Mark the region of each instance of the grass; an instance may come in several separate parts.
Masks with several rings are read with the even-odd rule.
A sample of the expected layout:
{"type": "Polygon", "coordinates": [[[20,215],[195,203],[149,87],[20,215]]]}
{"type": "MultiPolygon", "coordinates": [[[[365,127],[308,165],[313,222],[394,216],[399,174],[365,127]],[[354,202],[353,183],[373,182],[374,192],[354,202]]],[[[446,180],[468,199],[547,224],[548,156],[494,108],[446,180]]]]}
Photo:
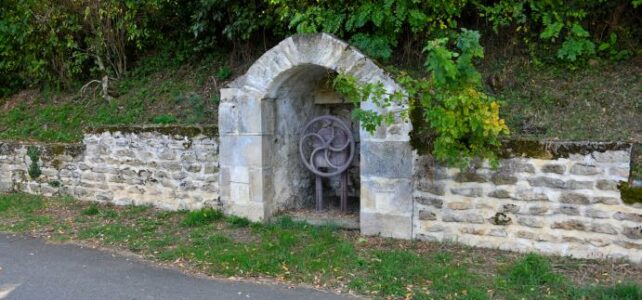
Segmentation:
{"type": "Polygon", "coordinates": [[[223,74],[226,81],[232,74],[232,70],[221,66],[217,57],[196,63],[186,62],[176,63],[176,59],[165,54],[158,54],[145,58],[123,78],[114,84],[113,99],[109,103],[97,94],[86,93],[81,95],[78,88],[64,91],[41,89],[24,90],[15,95],[0,100],[0,139],[11,140],[34,140],[50,142],[75,142],[82,141],[83,128],[110,125],[155,124],[217,124],[218,87],[225,81],[218,78],[223,74]]]}
{"type": "Polygon", "coordinates": [[[514,137],[574,140],[621,141],[642,141],[642,70],[641,57],[621,62],[593,61],[576,70],[571,70],[567,67],[550,65],[539,67],[533,66],[526,57],[500,57],[492,61],[486,61],[481,70],[487,80],[489,89],[503,103],[500,113],[507,122],[514,137]]]}
{"type": "MultiPolygon", "coordinates": [[[[0,139],[49,141],[54,142],[74,142],[82,140],[82,129],[89,126],[146,124],[217,124],[218,89],[243,71],[224,66],[225,54],[198,61],[188,61],[162,51],[143,58],[128,74],[114,85],[113,100],[109,103],[98,96],[87,94],[81,96],[76,88],[66,92],[46,89],[23,91],[13,96],[0,100],[0,139]]],[[[501,114],[509,126],[514,137],[574,140],[642,141],[642,65],[638,57],[623,62],[595,61],[575,70],[556,65],[535,66],[528,58],[520,56],[502,56],[498,54],[485,60],[480,67],[487,89],[502,102],[501,114]]]]}
{"type": "Polygon", "coordinates": [[[350,291],[379,298],[456,299],[642,299],[642,271],[625,263],[579,260],[530,254],[526,255],[483,249],[476,249],[453,245],[412,241],[403,241],[373,237],[363,237],[353,232],[339,230],[332,227],[316,227],[284,218],[265,224],[252,223],[243,218],[225,216],[219,211],[209,208],[191,212],[168,212],[146,207],[127,206],[123,207],[76,201],[70,198],[50,198],[21,194],[0,194],[0,231],[44,236],[56,241],[69,241],[135,252],[144,258],[190,271],[222,276],[250,277],[266,277],[289,283],[304,283],[346,292],[350,291]]]}

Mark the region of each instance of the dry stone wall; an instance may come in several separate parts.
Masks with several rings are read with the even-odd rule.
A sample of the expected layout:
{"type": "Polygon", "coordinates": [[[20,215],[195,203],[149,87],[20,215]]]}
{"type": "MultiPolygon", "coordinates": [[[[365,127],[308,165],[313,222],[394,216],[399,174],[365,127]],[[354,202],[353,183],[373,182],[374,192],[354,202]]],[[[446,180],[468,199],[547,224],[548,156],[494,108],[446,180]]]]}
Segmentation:
{"type": "Polygon", "coordinates": [[[11,142],[0,142],[0,192],[18,191],[49,196],[72,196],[78,199],[118,204],[151,205],[165,209],[196,209],[205,206],[219,206],[218,138],[217,127],[121,127],[92,129],[85,134],[82,144],[42,144],[11,142]],[[28,153],[30,148],[38,150],[37,164],[41,174],[33,179],[29,171],[32,161],[28,153]]]}
{"type": "Polygon", "coordinates": [[[637,262],[642,261],[642,206],[623,204],[617,184],[628,179],[631,159],[631,145],[612,143],[558,143],[540,144],[536,143],[527,147],[531,153],[525,153],[517,149],[516,153],[507,153],[512,157],[501,160],[499,168],[493,169],[486,162],[473,170],[462,170],[437,166],[429,156],[416,156],[414,170],[414,193],[413,236],[418,239],[456,242],[475,246],[525,252],[533,251],[551,254],[589,258],[626,258],[637,262]],[[527,154],[537,157],[522,157],[527,154]]]}

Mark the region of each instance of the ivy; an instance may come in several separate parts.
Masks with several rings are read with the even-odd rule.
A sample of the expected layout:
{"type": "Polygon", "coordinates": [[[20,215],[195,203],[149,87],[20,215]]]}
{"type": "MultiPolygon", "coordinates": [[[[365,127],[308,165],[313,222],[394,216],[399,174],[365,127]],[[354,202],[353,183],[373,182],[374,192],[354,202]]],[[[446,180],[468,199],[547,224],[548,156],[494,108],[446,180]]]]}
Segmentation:
{"type": "Polygon", "coordinates": [[[500,139],[508,134],[508,128],[499,115],[499,105],[497,101],[482,91],[481,84],[481,77],[473,65],[474,61],[483,57],[483,49],[479,43],[480,36],[478,32],[462,29],[453,44],[449,38],[440,38],[429,41],[423,49],[427,56],[425,66],[430,76],[423,78],[415,78],[405,73],[398,73],[398,82],[403,86],[404,91],[397,91],[391,94],[387,93],[381,83],[360,83],[350,75],[340,74],[332,81],[336,91],[356,105],[354,117],[359,120],[363,128],[372,133],[382,124],[390,124],[399,118],[408,118],[413,110],[420,112],[421,122],[413,122],[414,130],[426,132],[431,137],[432,153],[437,159],[460,167],[466,167],[473,158],[485,158],[495,162],[497,157],[495,153],[501,144],[500,139]],[[392,112],[386,109],[393,106],[400,107],[404,99],[408,99],[411,108],[400,112],[392,112]],[[364,110],[359,105],[365,98],[378,108],[374,110],[364,110]]]}

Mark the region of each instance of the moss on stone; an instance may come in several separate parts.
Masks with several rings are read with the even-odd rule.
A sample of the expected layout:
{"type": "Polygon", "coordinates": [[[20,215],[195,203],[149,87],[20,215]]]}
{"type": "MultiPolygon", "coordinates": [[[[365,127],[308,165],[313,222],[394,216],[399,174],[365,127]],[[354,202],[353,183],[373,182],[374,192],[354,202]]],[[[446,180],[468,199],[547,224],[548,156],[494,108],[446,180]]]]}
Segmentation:
{"type": "Polygon", "coordinates": [[[106,132],[111,133],[119,132],[123,134],[137,134],[149,132],[173,136],[182,136],[192,138],[201,135],[212,138],[218,137],[218,127],[213,125],[209,126],[188,126],[173,125],[169,126],[113,126],[89,128],[84,132],[91,134],[101,134],[106,132]]]}
{"type": "Polygon", "coordinates": [[[86,146],[83,144],[75,143],[71,144],[59,143],[53,144],[40,144],[42,148],[42,156],[52,160],[60,156],[67,155],[75,158],[76,157],[84,153],[86,146]]]}
{"type": "Polygon", "coordinates": [[[601,152],[623,150],[628,150],[632,147],[630,143],[618,142],[577,142],[555,141],[518,140],[517,140],[505,140],[503,144],[500,156],[504,158],[519,157],[525,157],[543,159],[550,159],[567,158],[573,154],[586,155],[595,152],[601,152]]]}
{"type": "Polygon", "coordinates": [[[627,183],[625,182],[621,184],[620,183],[619,187],[621,194],[622,201],[627,204],[629,204],[642,203],[642,186],[638,187],[632,187],[627,183]]]}
{"type": "Polygon", "coordinates": [[[52,167],[56,169],[56,170],[60,170],[62,166],[62,161],[59,159],[53,159],[51,162],[52,167]]]}
{"type": "Polygon", "coordinates": [[[492,218],[492,221],[494,225],[507,225],[511,223],[512,219],[506,215],[507,214],[501,212],[497,212],[492,218]]]}

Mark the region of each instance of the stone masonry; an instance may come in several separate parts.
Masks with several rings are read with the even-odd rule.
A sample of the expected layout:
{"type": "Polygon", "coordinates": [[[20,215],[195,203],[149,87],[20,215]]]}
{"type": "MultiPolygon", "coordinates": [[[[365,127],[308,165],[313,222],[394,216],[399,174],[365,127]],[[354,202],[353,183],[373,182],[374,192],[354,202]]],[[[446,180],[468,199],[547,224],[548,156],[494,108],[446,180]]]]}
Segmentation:
{"type": "MultiPolygon", "coordinates": [[[[284,165],[300,160],[296,152],[287,148],[297,144],[299,131],[312,116],[315,102],[312,91],[331,74],[341,73],[349,74],[362,83],[375,82],[381,83],[388,93],[401,89],[383,70],[357,50],[346,43],[328,34],[297,35],[287,38],[261,56],[249,69],[246,74],[233,81],[227,88],[221,89],[221,102],[219,106],[219,123],[221,142],[221,201],[228,212],[256,220],[266,220],[284,207],[293,206],[283,202],[293,198],[301,197],[301,190],[313,191],[313,186],[303,173],[298,171],[301,167],[288,167],[284,169],[284,165]]],[[[400,119],[389,126],[382,126],[373,135],[362,129],[359,134],[360,148],[360,225],[362,233],[411,239],[412,215],[412,150],[409,143],[410,122],[400,119]]],[[[396,105],[381,110],[370,101],[362,101],[361,109],[395,113],[404,108],[396,105]]]]}
{"type": "Polygon", "coordinates": [[[546,147],[565,148],[564,155],[550,151],[545,155],[535,158],[518,155],[501,160],[499,167],[493,170],[486,162],[471,170],[462,170],[436,166],[429,156],[416,156],[414,174],[415,181],[414,200],[413,235],[417,239],[454,242],[475,246],[523,252],[535,251],[550,254],[588,258],[625,258],[638,262],[642,260],[642,207],[623,204],[618,187],[619,182],[628,180],[630,163],[630,144],[586,144],[556,142],[546,147]]]}
{"type": "Polygon", "coordinates": [[[88,130],[81,144],[42,144],[10,142],[0,142],[0,192],[18,191],[49,196],[72,196],[78,199],[118,204],[150,205],[169,210],[186,209],[196,209],[206,206],[219,206],[218,181],[218,140],[216,127],[120,127],[88,130]],[[42,174],[35,179],[31,178],[28,171],[31,161],[27,153],[29,147],[34,147],[39,150],[38,164],[42,174]]]}

